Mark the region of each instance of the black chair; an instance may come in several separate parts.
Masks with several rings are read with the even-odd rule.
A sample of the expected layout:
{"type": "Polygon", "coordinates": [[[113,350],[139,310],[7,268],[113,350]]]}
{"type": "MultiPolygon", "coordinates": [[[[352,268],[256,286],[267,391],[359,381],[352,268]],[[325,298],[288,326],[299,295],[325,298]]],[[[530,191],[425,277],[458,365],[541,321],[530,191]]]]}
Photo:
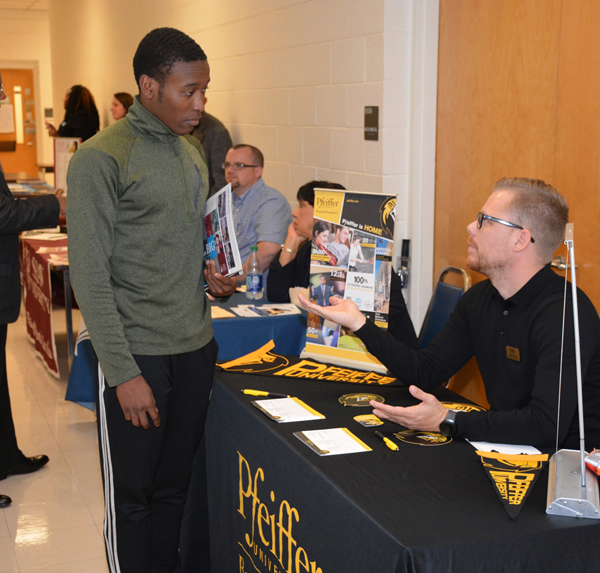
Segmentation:
{"type": "Polygon", "coordinates": [[[456,267],[446,266],[441,272],[431,298],[429,306],[424,319],[418,339],[420,349],[425,348],[442,329],[448,321],[451,313],[462,294],[470,287],[470,277],[464,270],[456,267]],[[463,284],[462,288],[443,282],[449,273],[457,274],[461,277],[463,284]]]}

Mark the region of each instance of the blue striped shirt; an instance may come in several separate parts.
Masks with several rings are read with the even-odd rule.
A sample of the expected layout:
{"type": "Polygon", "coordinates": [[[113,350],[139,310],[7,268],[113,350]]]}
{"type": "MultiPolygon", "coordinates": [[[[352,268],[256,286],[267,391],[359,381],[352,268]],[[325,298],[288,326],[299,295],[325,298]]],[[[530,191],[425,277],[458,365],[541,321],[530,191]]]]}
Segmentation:
{"type": "Polygon", "coordinates": [[[268,187],[261,177],[249,190],[240,197],[236,193],[232,193],[235,231],[241,258],[244,263],[250,255],[250,247],[264,241],[282,244],[285,240],[288,228],[292,220],[291,209],[285,197],[278,190],[268,187]]]}

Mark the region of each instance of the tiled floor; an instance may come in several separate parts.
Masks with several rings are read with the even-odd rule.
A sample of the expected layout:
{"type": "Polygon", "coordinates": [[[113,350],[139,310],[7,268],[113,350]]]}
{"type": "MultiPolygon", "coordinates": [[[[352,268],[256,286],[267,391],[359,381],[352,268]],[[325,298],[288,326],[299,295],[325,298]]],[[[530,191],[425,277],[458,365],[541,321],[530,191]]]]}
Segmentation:
{"type": "MultiPolygon", "coordinates": [[[[95,416],[91,411],[64,400],[67,381],[66,344],[64,310],[55,310],[54,318],[62,377],[58,380],[46,372],[27,338],[23,311],[18,322],[8,327],[7,359],[11,401],[19,446],[26,455],[47,454],[50,458],[48,465],[37,472],[26,476],[12,476],[0,482],[0,494],[10,495],[13,504],[0,512],[0,572],[71,573],[107,573],[102,535],[103,498],[97,446],[95,416]]],[[[74,325],[79,325],[79,315],[75,312],[74,325]]]]}

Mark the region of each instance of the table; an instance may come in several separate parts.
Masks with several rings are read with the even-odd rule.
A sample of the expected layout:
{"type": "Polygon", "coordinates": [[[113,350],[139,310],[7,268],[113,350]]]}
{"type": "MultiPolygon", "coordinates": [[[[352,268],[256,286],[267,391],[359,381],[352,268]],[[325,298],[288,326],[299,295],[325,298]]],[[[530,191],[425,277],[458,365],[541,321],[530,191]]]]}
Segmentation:
{"type": "MultiPolygon", "coordinates": [[[[247,354],[259,348],[271,340],[275,342],[277,353],[288,356],[299,355],[305,344],[307,314],[304,310],[302,314],[296,315],[250,318],[235,317],[213,320],[213,327],[219,348],[218,361],[231,360],[247,354]]],[[[249,300],[244,293],[234,293],[226,303],[214,303],[228,310],[235,306],[253,304],[257,306],[271,303],[265,298],[257,300],[249,300]]]]}
{"type": "MultiPolygon", "coordinates": [[[[371,412],[370,408],[344,407],[336,401],[343,394],[368,391],[380,394],[391,404],[406,405],[416,402],[403,387],[364,386],[308,380],[282,379],[220,372],[216,376],[206,429],[212,568],[213,572],[321,571],[325,573],[350,572],[504,572],[593,571],[600,528],[599,521],[545,515],[548,475],[546,467],[516,520],[509,519],[472,446],[460,438],[445,446],[425,447],[399,443],[400,452],[391,452],[374,434],[374,429],[361,427],[352,417],[371,412]],[[269,390],[295,395],[326,416],[327,420],[277,425],[251,405],[252,397],[240,394],[242,388],[269,390]],[[295,430],[346,427],[372,448],[373,452],[321,458],[292,435],[295,430]]],[[[467,401],[442,388],[435,392],[440,399],[467,401]]],[[[388,422],[377,429],[387,436],[401,428],[388,422]]]]}
{"type": "MultiPolygon", "coordinates": [[[[306,311],[299,315],[250,318],[231,318],[217,319],[213,321],[214,336],[219,346],[218,361],[227,361],[243,356],[259,348],[271,340],[275,342],[277,353],[285,355],[299,355],[304,346],[306,329],[306,311]]],[[[92,409],[95,401],[94,386],[95,359],[89,338],[82,343],[78,342],[78,353],[74,358],[65,398],[92,409]]],[[[265,298],[254,301],[248,300],[244,293],[234,293],[226,303],[213,303],[229,310],[233,307],[243,304],[254,304],[258,306],[269,303],[265,298]]]]}
{"type": "Polygon", "coordinates": [[[12,172],[10,173],[6,173],[4,174],[6,182],[11,182],[13,183],[19,181],[25,181],[34,180],[38,179],[37,175],[33,177],[26,172],[12,172]]]}
{"type": "Polygon", "coordinates": [[[69,266],[67,262],[56,262],[52,260],[50,253],[41,253],[37,252],[40,247],[67,247],[67,238],[65,234],[64,239],[56,240],[39,240],[21,236],[21,269],[28,336],[32,341],[38,354],[49,372],[55,376],[60,377],[53,324],[52,313],[52,303],[51,270],[63,273],[68,345],[68,364],[72,362],[74,350],[74,343],[72,319],[72,305],[69,266]]]}

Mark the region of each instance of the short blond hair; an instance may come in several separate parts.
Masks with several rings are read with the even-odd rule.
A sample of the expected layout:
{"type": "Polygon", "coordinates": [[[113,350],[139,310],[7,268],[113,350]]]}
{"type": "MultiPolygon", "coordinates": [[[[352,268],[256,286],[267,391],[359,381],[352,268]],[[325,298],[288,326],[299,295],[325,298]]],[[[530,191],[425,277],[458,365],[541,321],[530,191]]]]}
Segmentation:
{"type": "Polygon", "coordinates": [[[551,262],[554,254],[564,240],[565,227],[568,222],[569,208],[565,198],[553,187],[541,180],[537,179],[515,177],[513,178],[501,178],[493,187],[493,191],[504,190],[514,191],[514,195],[508,206],[512,221],[530,231],[535,243],[540,260],[545,264],[551,262]]]}

